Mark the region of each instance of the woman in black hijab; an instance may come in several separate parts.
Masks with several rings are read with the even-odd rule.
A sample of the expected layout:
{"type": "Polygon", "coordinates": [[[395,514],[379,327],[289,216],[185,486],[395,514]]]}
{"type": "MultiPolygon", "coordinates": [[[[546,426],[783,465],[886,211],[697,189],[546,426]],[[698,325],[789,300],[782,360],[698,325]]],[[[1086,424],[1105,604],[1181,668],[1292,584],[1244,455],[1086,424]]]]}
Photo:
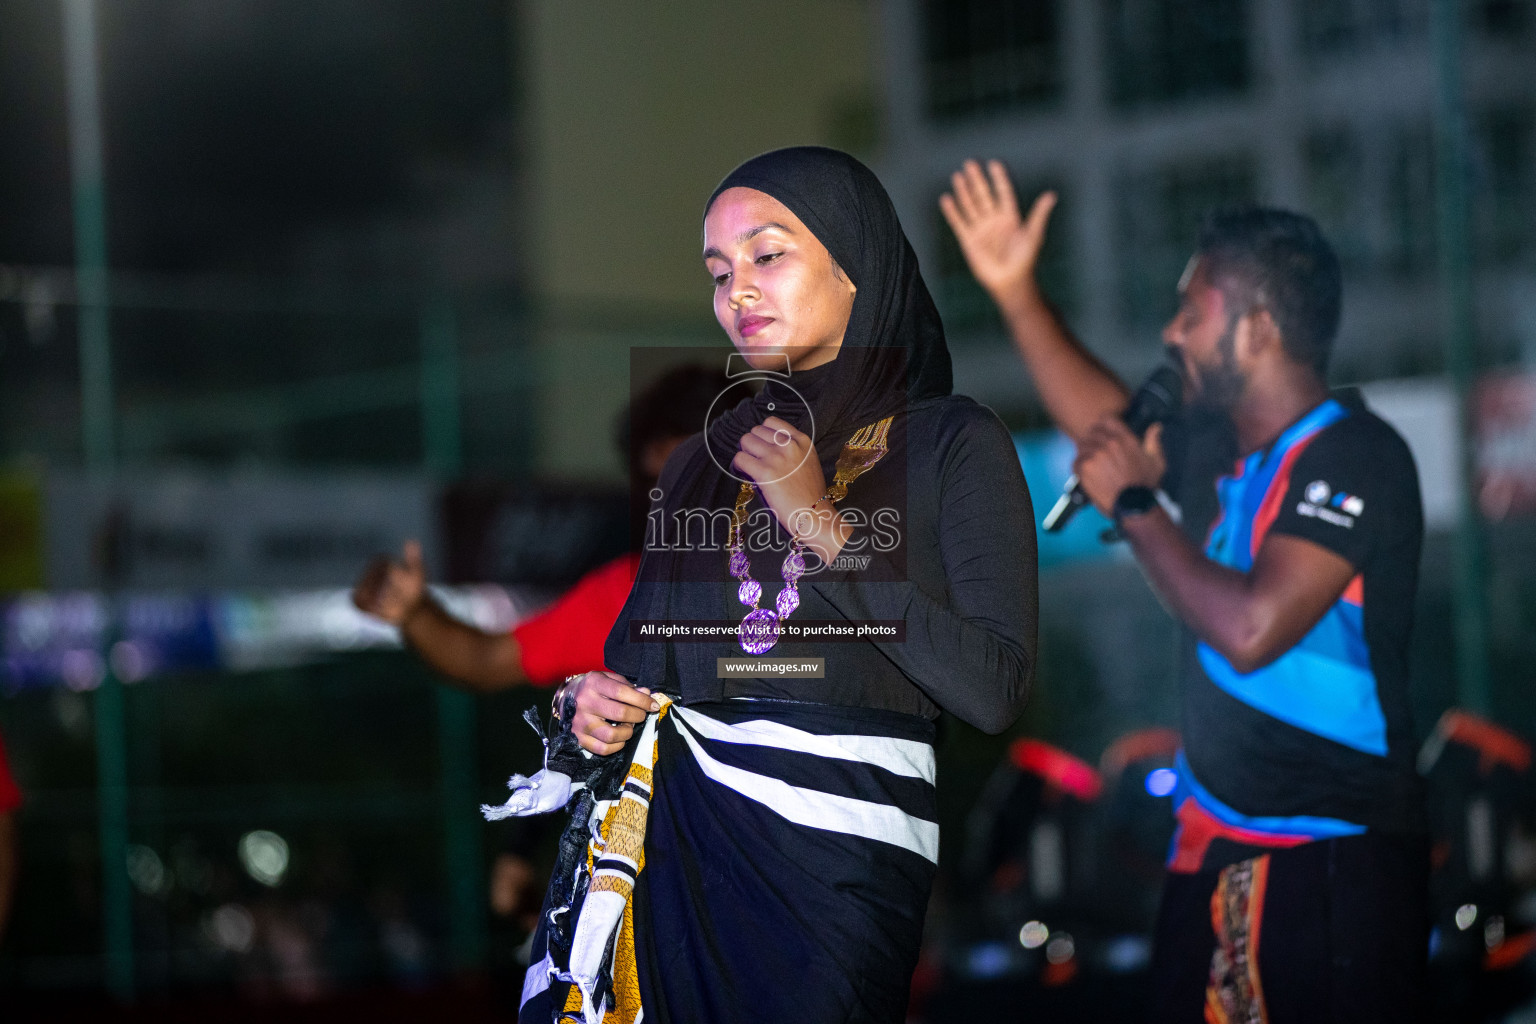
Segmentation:
{"type": "Polygon", "coordinates": [[[767,382],[674,452],[660,481],[639,577],[604,651],[611,672],[572,679],[560,697],[571,728],[590,752],[631,758],[625,781],[596,797],[593,845],[571,893],[554,892],[524,993],[524,1021],[582,1009],[589,1021],[663,1021],[902,1021],[938,852],[931,724],[941,709],[994,734],[1016,720],[1035,666],[1036,566],[1032,506],[1008,432],[988,409],[953,394],[942,326],[890,201],[875,175],[848,154],[802,146],[768,153],[742,164],[719,185],[706,208],[705,263],[715,282],[715,313],[738,351],[767,382]],[[666,625],[702,625],[704,636],[661,640],[666,625]],[[809,678],[784,673],[819,659],[822,672],[809,678]]]}

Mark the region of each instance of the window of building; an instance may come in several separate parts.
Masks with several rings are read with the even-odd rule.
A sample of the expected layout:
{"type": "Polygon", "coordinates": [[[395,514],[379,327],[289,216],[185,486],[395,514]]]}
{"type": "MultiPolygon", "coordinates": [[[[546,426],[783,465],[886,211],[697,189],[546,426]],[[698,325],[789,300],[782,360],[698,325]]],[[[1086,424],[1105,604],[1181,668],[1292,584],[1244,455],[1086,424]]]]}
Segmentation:
{"type": "Polygon", "coordinates": [[[1490,36],[1501,38],[1518,38],[1527,34],[1536,18],[1536,3],[1531,0],[1480,0],[1475,6],[1475,20],[1477,27],[1490,36]]]}
{"type": "MultiPolygon", "coordinates": [[[[1430,25],[1432,0],[1300,0],[1299,17],[1305,51],[1316,58],[1351,53],[1368,47],[1424,39],[1430,25]]],[[[1491,38],[1515,40],[1525,37],[1536,18],[1536,0],[1467,0],[1463,5],[1464,25],[1491,38]]]]}
{"type": "Polygon", "coordinates": [[[1045,104],[1058,98],[1062,91],[1058,2],[1052,0],[925,0],[923,7],[928,85],[928,106],[931,116],[945,119],[1045,104]]]}
{"type": "Polygon", "coordinates": [[[1417,278],[1434,272],[1437,258],[1437,235],[1433,137],[1427,124],[1398,127],[1389,134],[1385,151],[1387,164],[1385,204],[1386,224],[1382,267],[1398,278],[1417,278]]]}
{"type": "Polygon", "coordinates": [[[1471,178],[1476,251],[1488,261],[1499,265],[1520,262],[1536,256],[1536,117],[1530,107],[1514,106],[1490,110],[1476,118],[1473,139],[1474,162],[1471,178]]]}
{"type": "MultiPolygon", "coordinates": [[[[936,220],[934,235],[934,263],[927,279],[951,340],[968,336],[995,336],[1004,333],[1001,318],[992,299],[971,275],[958,243],[938,207],[937,198],[949,188],[947,180],[941,188],[934,191],[930,207],[936,220]]],[[[1037,278],[1041,288],[1055,306],[1070,318],[1077,307],[1076,283],[1072,273],[1072,252],[1063,212],[1070,209],[1069,196],[1057,183],[1037,179],[1020,184],[1015,181],[1019,202],[1026,210],[1038,195],[1049,188],[1057,191],[1060,200],[1052,218],[1037,270],[1037,278]]]]}
{"type": "Polygon", "coordinates": [[[1423,37],[1428,28],[1430,0],[1302,0],[1298,7],[1304,51],[1316,58],[1352,53],[1367,47],[1423,37]]]}
{"type": "Polygon", "coordinates": [[[1131,330],[1154,330],[1162,326],[1177,308],[1176,284],[1194,249],[1202,219],[1213,207],[1255,200],[1258,179],[1253,158],[1243,153],[1198,162],[1168,166],[1149,171],[1132,171],[1121,176],[1116,187],[1115,226],[1122,322],[1131,330]]]}
{"type": "Polygon", "coordinates": [[[1346,274],[1368,273],[1373,267],[1370,224],[1372,212],[1367,193],[1365,158],[1359,136],[1351,130],[1339,128],[1313,132],[1303,143],[1303,157],[1307,194],[1306,212],[1315,218],[1335,248],[1346,274]]]}
{"type": "Polygon", "coordinates": [[[1111,102],[1122,109],[1157,103],[1239,93],[1247,89],[1251,78],[1249,52],[1248,5],[1240,0],[1103,0],[1104,30],[1111,102]]]}

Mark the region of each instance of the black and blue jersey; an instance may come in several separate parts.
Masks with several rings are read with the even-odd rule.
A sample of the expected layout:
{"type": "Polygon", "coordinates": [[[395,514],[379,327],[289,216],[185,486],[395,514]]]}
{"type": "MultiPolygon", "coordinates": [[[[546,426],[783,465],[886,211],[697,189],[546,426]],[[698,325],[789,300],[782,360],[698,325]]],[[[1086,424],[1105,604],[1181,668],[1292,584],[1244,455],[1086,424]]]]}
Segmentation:
{"type": "Polygon", "coordinates": [[[1266,536],[1285,534],[1317,543],[1349,560],[1359,571],[1340,597],[1304,637],[1272,662],[1250,673],[1239,672],[1215,649],[1199,641],[1184,680],[1179,785],[1174,798],[1180,825],[1169,867],[1177,872],[1209,869],[1251,856],[1259,850],[1366,832],[1412,833],[1422,828],[1422,801],[1413,765],[1407,677],[1407,652],[1423,529],[1420,493],[1413,458],[1400,436],[1349,393],[1342,393],[1311,410],[1267,447],[1243,457],[1217,484],[1217,514],[1204,547],[1208,558],[1239,571],[1249,571],[1266,536]]]}

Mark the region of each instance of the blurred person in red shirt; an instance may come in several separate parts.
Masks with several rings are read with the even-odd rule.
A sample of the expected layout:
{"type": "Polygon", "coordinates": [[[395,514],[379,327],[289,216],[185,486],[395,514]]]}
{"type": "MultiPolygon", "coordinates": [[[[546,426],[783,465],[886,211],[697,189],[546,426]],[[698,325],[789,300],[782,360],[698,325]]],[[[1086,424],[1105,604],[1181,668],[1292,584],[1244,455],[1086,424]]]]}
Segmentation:
{"type": "MultiPolygon", "coordinates": [[[[429,593],[419,541],[406,541],[399,560],[382,557],[368,565],[352,593],[356,607],[399,628],[403,640],[433,668],[475,693],[489,693],[520,685],[550,686],[570,675],[603,668],[603,644],[631,588],[639,562],[639,552],[628,552],[590,571],[549,607],[505,633],[489,633],[451,616],[429,593]]],[[[687,364],[665,374],[636,397],[618,420],[617,442],[641,494],[650,491],[672,451],[684,439],[702,429],[711,404],[728,382],[719,371],[687,364]]]]}
{"type": "Polygon", "coordinates": [[[13,902],[19,865],[16,813],[22,802],[22,795],[10,771],[2,738],[0,740],[0,940],[4,937],[13,902]]]}

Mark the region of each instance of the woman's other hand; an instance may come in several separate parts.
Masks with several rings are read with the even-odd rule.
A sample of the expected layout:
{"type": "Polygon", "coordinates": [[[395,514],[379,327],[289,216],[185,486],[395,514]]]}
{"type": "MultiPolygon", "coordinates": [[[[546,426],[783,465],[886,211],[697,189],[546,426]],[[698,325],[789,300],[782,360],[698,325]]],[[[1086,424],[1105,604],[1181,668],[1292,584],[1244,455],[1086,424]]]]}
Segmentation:
{"type": "Polygon", "coordinates": [[[941,196],[939,203],[976,280],[1000,303],[1021,289],[1034,290],[1036,270],[1049,218],[1058,198],[1054,192],[1043,192],[1035,201],[1027,217],[1021,218],[1016,196],[1002,162],[989,160],[985,172],[976,160],[967,160],[951,177],[952,191],[941,196]]]}
{"type": "Polygon", "coordinates": [[[590,671],[567,682],[555,702],[557,707],[562,705],[564,696],[574,695],[576,710],[571,724],[573,733],[583,748],[595,754],[606,755],[619,752],[632,736],[635,725],[644,721],[649,713],[661,709],[647,689],[635,687],[624,677],[605,671],[590,671]]]}
{"type": "Polygon", "coordinates": [[[740,450],[731,462],[735,469],[755,482],[763,498],[782,526],[814,552],[823,562],[830,563],[845,544],[851,532],[830,500],[825,500],[826,482],[814,444],[808,436],[777,416],[771,416],[740,439],[740,450]]]}

